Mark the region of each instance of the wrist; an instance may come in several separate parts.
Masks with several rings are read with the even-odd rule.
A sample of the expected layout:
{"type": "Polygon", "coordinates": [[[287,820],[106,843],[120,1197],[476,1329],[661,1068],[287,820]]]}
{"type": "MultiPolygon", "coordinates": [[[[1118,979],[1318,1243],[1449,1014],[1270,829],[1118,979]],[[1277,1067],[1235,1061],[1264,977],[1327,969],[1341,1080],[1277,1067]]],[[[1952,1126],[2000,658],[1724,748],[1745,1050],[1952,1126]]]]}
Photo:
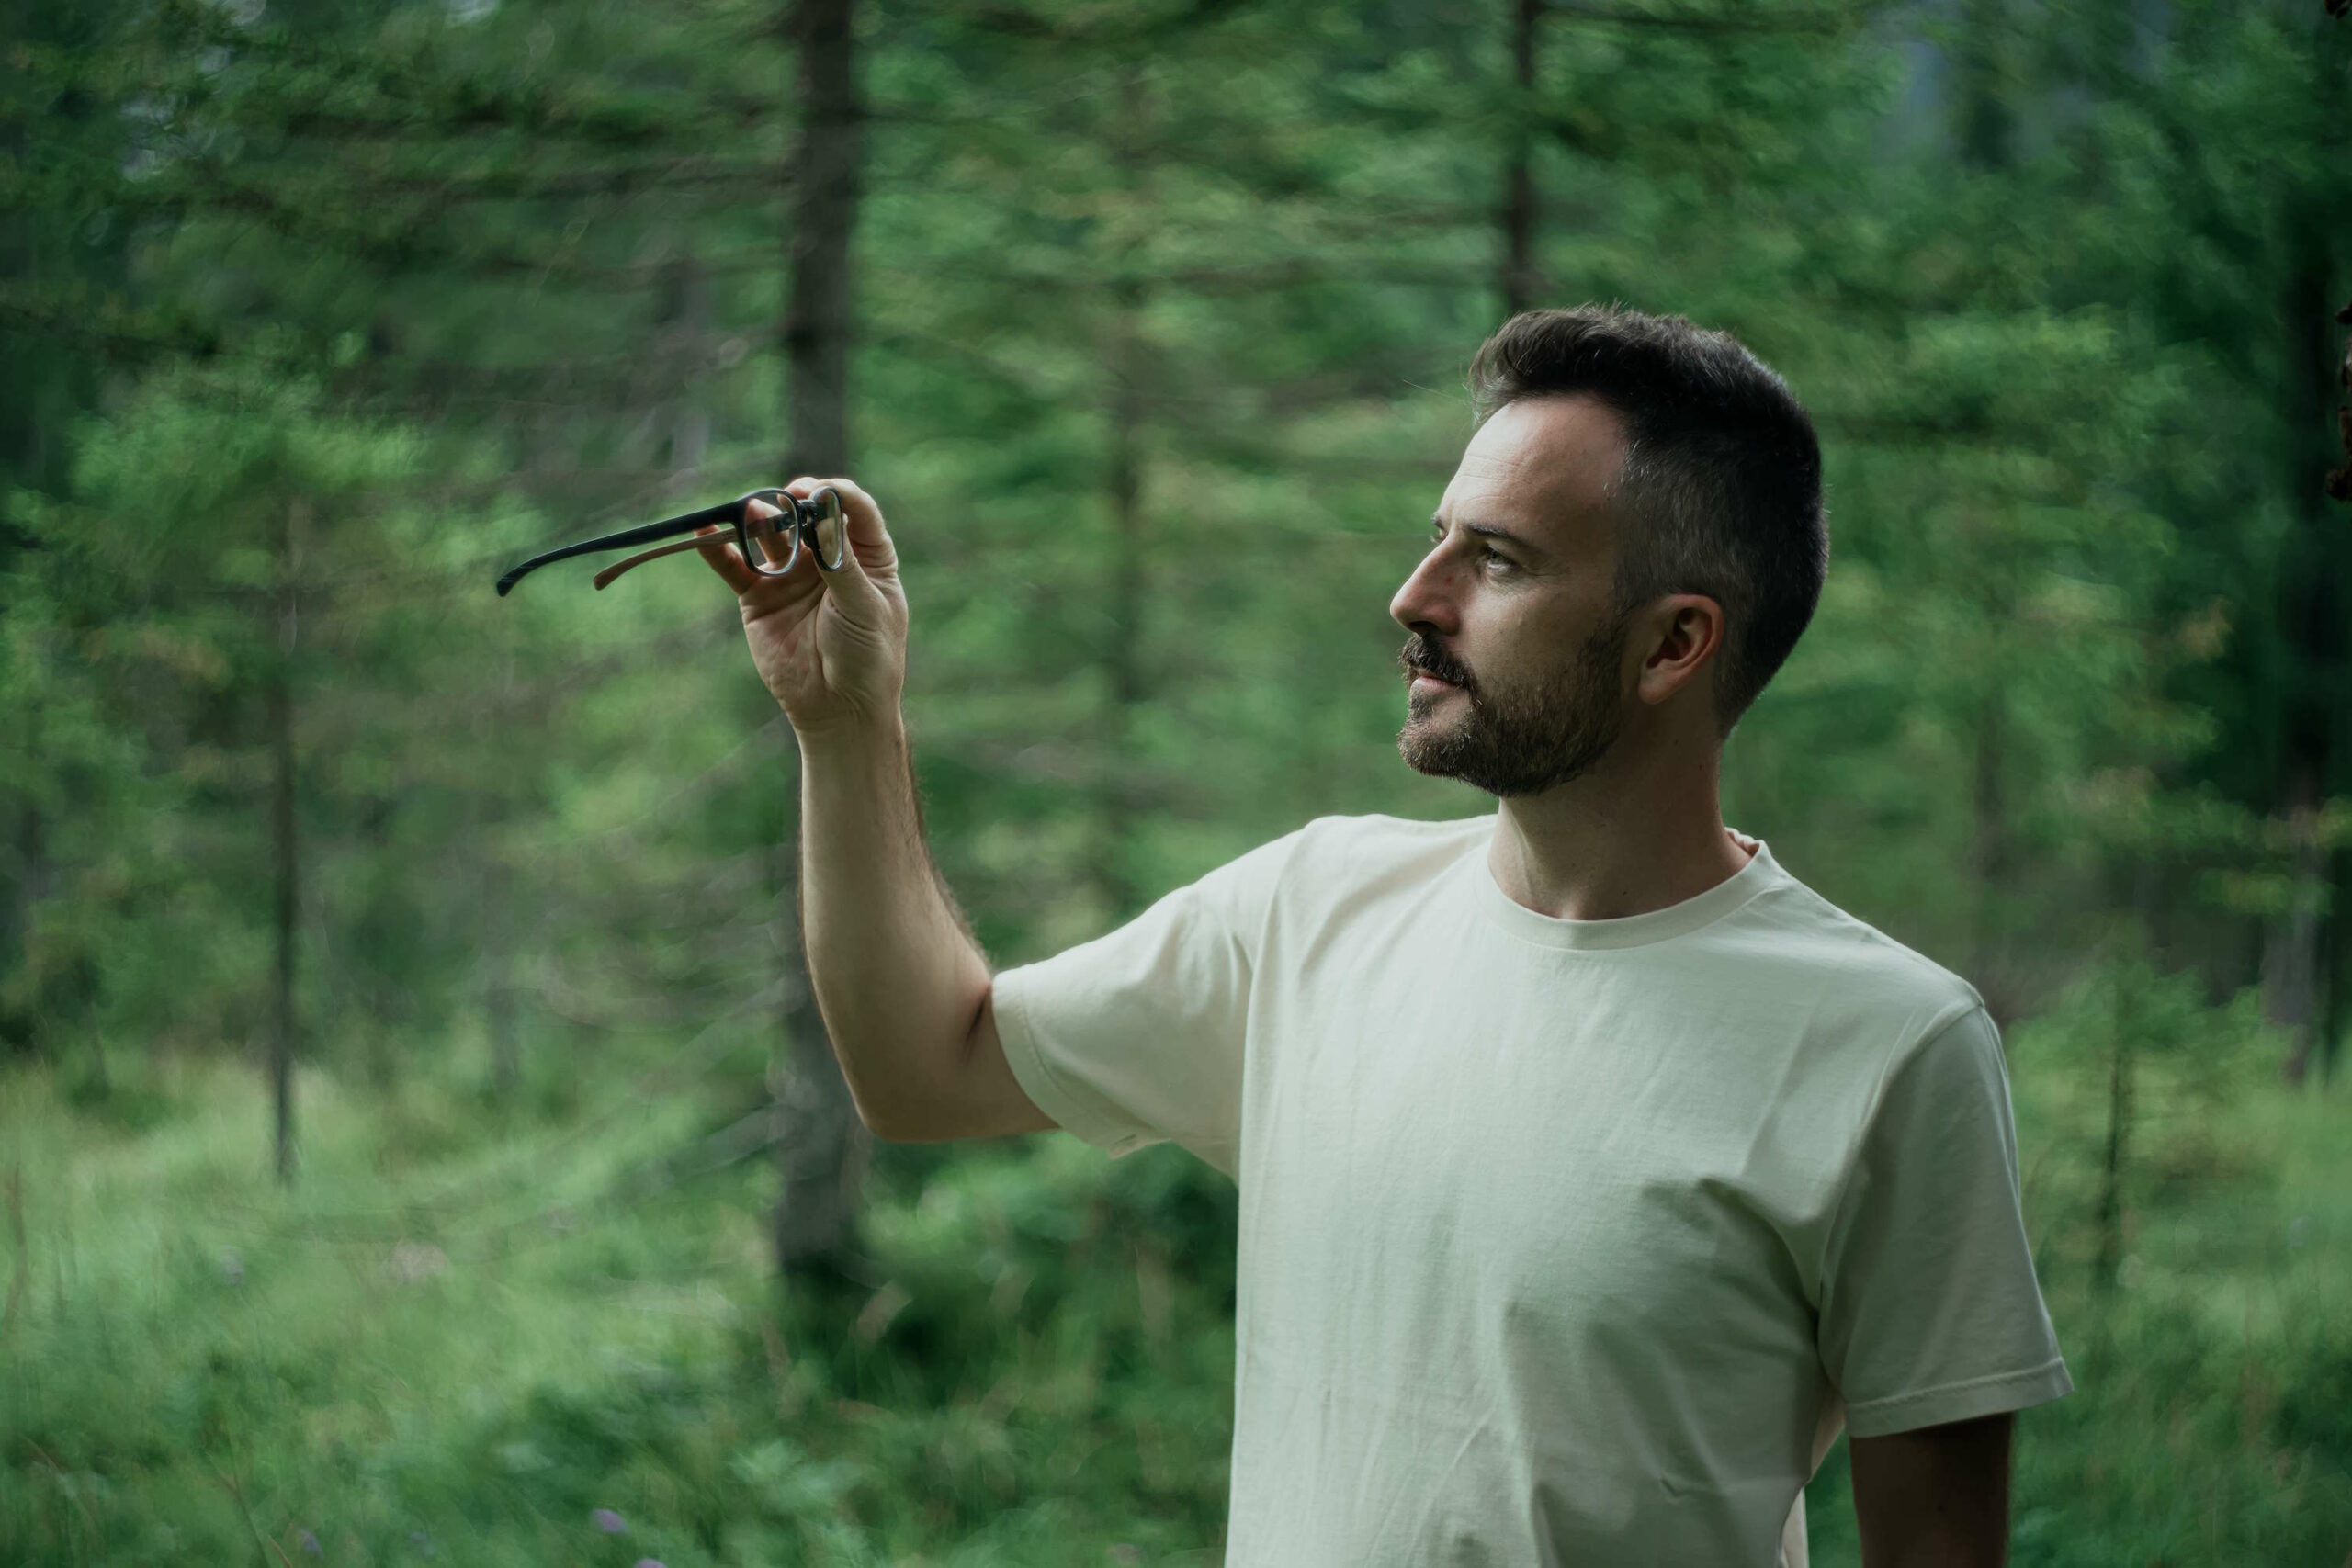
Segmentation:
{"type": "Polygon", "coordinates": [[[861,761],[904,750],[907,743],[902,713],[895,706],[886,713],[868,715],[847,714],[816,723],[794,725],[797,742],[803,756],[814,761],[861,761]]]}

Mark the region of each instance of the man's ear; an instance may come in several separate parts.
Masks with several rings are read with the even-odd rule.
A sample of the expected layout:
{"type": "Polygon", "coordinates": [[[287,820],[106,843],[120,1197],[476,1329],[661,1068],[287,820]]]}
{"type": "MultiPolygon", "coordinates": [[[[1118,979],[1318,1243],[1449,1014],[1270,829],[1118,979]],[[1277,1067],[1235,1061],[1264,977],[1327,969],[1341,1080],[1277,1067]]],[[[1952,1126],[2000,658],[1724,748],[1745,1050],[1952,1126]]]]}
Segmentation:
{"type": "Polygon", "coordinates": [[[1648,649],[1640,671],[1638,696],[1651,704],[1660,703],[1702,677],[1702,672],[1720,649],[1725,629],[1722,608],[1712,597],[1695,594],[1677,594],[1660,598],[1644,610],[1635,624],[1648,649]]]}

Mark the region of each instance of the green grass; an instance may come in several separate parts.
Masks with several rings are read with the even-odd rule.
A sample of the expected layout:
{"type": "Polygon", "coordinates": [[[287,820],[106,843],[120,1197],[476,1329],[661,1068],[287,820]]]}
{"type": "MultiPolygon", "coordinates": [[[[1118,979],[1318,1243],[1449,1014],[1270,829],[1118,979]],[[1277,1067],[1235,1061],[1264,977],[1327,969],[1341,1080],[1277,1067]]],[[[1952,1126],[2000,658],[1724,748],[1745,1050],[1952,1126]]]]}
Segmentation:
{"type": "MultiPolygon", "coordinates": [[[[420,1066],[390,1099],[311,1071],[300,1083],[305,1164],[290,1196],[271,1182],[258,1074],[178,1063],[93,1091],[34,1066],[0,1075],[0,1163],[21,1169],[25,1247],[0,1250],[0,1290],[16,1288],[0,1388],[0,1563],[662,1563],[1210,1564],[1218,1559],[1230,1416],[1230,1190],[1173,1149],[1114,1163],[1059,1135],[966,1148],[884,1150],[868,1210],[872,1277],[778,1297],[766,1268],[762,1161],[689,1175],[664,1161],[743,1113],[753,1070],[695,1089],[621,1073],[545,1085],[520,1112],[486,1108],[463,1068],[420,1066]]],[[[2352,1552],[2352,1094],[2281,1090],[2258,1055],[2202,1068],[2191,1096],[2178,1061],[2151,1061],[2141,1089],[2121,1283],[2095,1288],[2095,1202],[2106,1079],[2083,1023],[2062,1021],[2011,1036],[2029,1217],[2077,1393],[2019,1421],[2013,1562],[2068,1565],[2339,1564],[2352,1552]]],[[[1808,1493],[1816,1562],[1856,1562],[1842,1443],[1808,1493]]]]}

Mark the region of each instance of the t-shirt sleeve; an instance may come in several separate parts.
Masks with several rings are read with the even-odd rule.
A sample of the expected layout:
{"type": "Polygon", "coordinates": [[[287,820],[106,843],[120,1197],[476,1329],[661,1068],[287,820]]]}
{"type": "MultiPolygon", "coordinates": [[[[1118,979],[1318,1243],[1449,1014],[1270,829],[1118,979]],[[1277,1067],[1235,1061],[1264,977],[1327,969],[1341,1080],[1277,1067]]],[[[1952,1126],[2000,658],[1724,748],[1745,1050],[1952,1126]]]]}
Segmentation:
{"type": "Polygon", "coordinates": [[[1236,1175],[1245,1038],[1259,947],[1273,888],[1299,833],[1294,831],[1167,894],[1125,926],[1043,961],[1002,971],[991,982],[996,1021],[1012,1075],[1037,1107],[1062,1128],[1120,1156],[1160,1141],[1173,1141],[1228,1175],[1236,1175]]]}
{"type": "Polygon", "coordinates": [[[2073,1387],[2036,1278],[2022,1214],[2012,1104],[1997,1028],[1981,1004],[1936,1029],[1892,1069],[1847,1180],[1824,1254],[1817,1343],[1825,1371],[1844,1399],[1848,1432],[1867,1438],[2030,1406],[2066,1395],[2073,1387]]]}

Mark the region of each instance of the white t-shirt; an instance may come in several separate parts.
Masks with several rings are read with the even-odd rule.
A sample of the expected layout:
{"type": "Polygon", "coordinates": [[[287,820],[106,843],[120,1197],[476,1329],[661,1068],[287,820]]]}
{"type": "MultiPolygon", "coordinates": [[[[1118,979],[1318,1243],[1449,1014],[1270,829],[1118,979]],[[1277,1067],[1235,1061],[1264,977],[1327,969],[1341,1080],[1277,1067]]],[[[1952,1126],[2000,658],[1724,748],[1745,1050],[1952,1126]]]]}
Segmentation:
{"type": "Polygon", "coordinates": [[[1672,907],[1614,920],[1558,920],[1514,902],[1489,872],[1492,815],[1453,821],[1323,817],[1168,895],[1119,931],[994,978],[994,1010],[1012,1073],[1046,1115],[1115,1156],[1170,1139],[1238,1180],[1237,1352],[1227,1568],[1462,1564],[1805,1565],[1802,1489],[1839,1429],[1873,1436],[2036,1404],[2072,1391],[2023,1230],[2008,1081],[1996,1028],[1969,983],[1831,905],[1781,869],[1762,842],[1729,830],[1750,861],[1724,882],[1672,907]]]}

